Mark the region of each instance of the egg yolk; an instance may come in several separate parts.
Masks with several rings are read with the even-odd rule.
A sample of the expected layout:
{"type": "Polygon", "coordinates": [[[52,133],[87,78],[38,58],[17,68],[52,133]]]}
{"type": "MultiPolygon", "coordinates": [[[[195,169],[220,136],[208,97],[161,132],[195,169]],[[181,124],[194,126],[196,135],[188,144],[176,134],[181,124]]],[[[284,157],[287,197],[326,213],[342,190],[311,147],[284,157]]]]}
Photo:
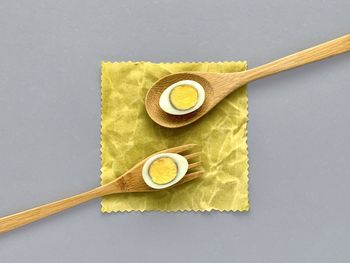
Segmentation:
{"type": "Polygon", "coordinates": [[[189,85],[180,85],[172,89],[172,90],[170,94],[170,101],[171,103],[176,109],[181,110],[187,110],[193,107],[197,104],[198,98],[198,93],[196,89],[193,86],[189,85]]]}
{"type": "Polygon", "coordinates": [[[164,157],[156,160],[151,164],[149,170],[149,174],[153,182],[157,184],[165,184],[170,182],[176,178],[177,174],[177,166],[174,160],[168,157],[164,157]]]}

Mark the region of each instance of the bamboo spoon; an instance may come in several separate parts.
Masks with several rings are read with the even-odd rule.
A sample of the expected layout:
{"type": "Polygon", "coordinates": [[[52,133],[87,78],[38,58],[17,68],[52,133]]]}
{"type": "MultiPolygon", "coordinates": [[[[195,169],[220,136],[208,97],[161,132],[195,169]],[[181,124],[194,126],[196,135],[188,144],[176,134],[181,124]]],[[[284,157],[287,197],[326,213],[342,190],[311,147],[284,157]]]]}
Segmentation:
{"type": "Polygon", "coordinates": [[[246,71],[233,73],[185,72],[181,73],[171,74],[160,79],[153,85],[146,95],[145,104],[148,114],[152,120],[162,126],[170,128],[176,128],[184,126],[194,122],[204,115],[228,95],[240,87],[252,81],[309,63],[324,59],[335,55],[350,51],[350,35],[346,35],[336,39],[296,53],[255,68],[246,71]],[[197,110],[191,113],[184,115],[172,115],[164,112],[159,105],[159,99],[164,90],[171,85],[182,80],[192,80],[201,84],[205,90],[206,96],[204,104],[197,110]]]}
{"type": "MultiPolygon", "coordinates": [[[[101,186],[80,194],[64,199],[51,203],[34,208],[18,213],[1,218],[0,219],[0,233],[3,233],[33,222],[59,212],[96,198],[111,194],[131,192],[143,192],[160,191],[149,187],[143,180],[142,175],[142,166],[149,157],[136,165],[121,176],[107,184],[101,186]]],[[[201,161],[193,161],[199,158],[200,152],[189,153],[195,145],[193,144],[189,144],[165,150],[157,153],[177,153],[182,155],[189,161],[189,170],[192,170],[185,175],[181,181],[174,185],[175,186],[188,182],[203,175],[203,170],[197,170],[201,168],[201,161]],[[196,171],[192,169],[196,167],[196,171]]]]}

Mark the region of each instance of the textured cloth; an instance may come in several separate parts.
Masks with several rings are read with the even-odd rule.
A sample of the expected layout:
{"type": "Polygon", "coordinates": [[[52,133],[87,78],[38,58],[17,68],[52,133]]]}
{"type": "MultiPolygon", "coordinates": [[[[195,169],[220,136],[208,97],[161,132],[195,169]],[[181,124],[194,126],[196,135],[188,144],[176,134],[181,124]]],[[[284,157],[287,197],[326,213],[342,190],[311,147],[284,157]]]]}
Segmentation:
{"type": "Polygon", "coordinates": [[[177,187],[150,193],[126,193],[107,196],[102,198],[102,212],[131,211],[135,210],[140,211],[154,210],[163,211],[209,211],[213,209],[221,211],[245,211],[249,209],[248,196],[248,160],[247,141],[248,101],[246,87],[240,88],[220,103],[205,116],[192,124],[181,128],[171,129],[162,127],[152,121],[147,114],[144,104],[145,95],[154,82],[160,78],[172,73],[187,71],[220,72],[233,72],[246,70],[246,62],[238,62],[170,63],[130,62],[112,63],[108,62],[102,62],[102,80],[101,163],[101,184],[107,183],[119,176],[141,160],[153,153],[164,149],[190,143],[195,143],[201,146],[202,160],[205,173],[201,178],[177,187]]]}

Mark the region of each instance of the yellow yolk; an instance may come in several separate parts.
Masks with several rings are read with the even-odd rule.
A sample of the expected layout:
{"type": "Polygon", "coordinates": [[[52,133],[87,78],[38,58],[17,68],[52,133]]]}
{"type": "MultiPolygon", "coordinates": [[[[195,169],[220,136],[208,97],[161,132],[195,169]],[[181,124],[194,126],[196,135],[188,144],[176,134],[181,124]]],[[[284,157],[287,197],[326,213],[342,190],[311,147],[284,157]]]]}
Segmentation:
{"type": "Polygon", "coordinates": [[[177,174],[177,166],[173,159],[172,159],[168,157],[164,157],[156,160],[151,164],[149,170],[149,174],[153,182],[157,184],[165,184],[170,182],[176,178],[177,174]]]}
{"type": "Polygon", "coordinates": [[[171,104],[177,109],[180,110],[187,110],[193,107],[197,104],[198,98],[198,93],[196,89],[193,86],[189,85],[179,85],[172,90],[170,94],[170,100],[171,104]]]}

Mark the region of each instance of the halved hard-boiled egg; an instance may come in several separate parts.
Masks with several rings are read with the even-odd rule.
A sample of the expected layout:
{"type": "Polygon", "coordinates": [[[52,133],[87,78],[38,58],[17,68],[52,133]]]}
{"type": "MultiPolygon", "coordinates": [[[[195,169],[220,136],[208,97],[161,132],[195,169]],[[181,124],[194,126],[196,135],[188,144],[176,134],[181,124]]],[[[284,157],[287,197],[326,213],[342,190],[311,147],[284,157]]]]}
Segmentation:
{"type": "Polygon", "coordinates": [[[142,176],[146,184],[152,188],[157,189],[161,189],[166,188],[175,184],[181,180],[187,172],[188,168],[188,162],[186,158],[181,155],[173,153],[163,153],[161,154],[157,154],[149,158],[145,163],[142,170],[142,176]]]}
{"type": "Polygon", "coordinates": [[[175,115],[182,115],[190,113],[196,110],[202,106],[204,102],[205,98],[205,91],[201,84],[195,81],[191,80],[184,80],[177,82],[166,88],[160,97],[159,104],[162,110],[170,114],[175,115]]]}

